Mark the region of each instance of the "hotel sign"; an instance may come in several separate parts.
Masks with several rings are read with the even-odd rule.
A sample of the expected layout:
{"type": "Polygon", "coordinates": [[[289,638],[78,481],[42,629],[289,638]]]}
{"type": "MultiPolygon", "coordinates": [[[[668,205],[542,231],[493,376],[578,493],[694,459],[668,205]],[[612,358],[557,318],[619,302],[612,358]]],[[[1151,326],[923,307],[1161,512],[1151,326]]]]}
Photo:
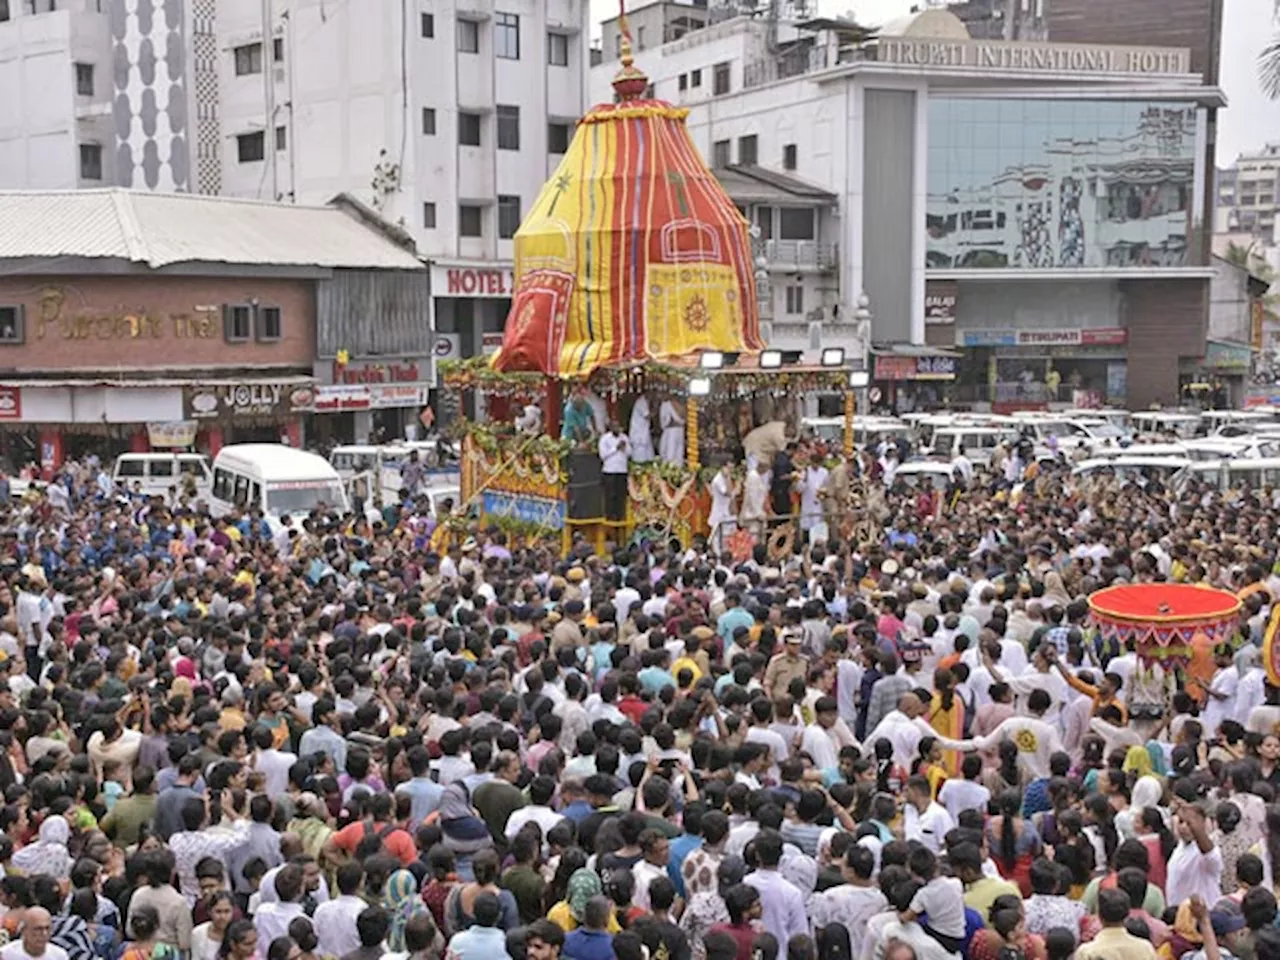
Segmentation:
{"type": "Polygon", "coordinates": [[[877,62],[908,66],[1016,70],[1051,73],[1157,75],[1190,74],[1190,51],[1182,48],[1145,47],[1031,42],[882,39],[877,42],[877,62]]]}

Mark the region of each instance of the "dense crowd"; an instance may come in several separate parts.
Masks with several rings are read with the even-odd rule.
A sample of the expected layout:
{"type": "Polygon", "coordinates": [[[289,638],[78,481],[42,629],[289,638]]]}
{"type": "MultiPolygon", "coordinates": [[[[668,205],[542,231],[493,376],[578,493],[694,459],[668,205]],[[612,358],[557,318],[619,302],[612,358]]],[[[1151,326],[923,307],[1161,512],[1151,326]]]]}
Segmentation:
{"type": "Polygon", "coordinates": [[[0,507],[0,898],[1,960],[503,960],[1068,960],[1280,960],[1274,873],[1280,851],[1280,691],[1267,683],[1259,652],[1280,570],[1271,492],[1075,479],[1053,466],[960,463],[945,491],[896,482],[891,452],[830,469],[822,502],[868,479],[860,507],[876,534],[855,537],[838,510],[789,555],[714,553],[705,541],[620,543],[598,556],[582,541],[569,553],[483,526],[436,523],[419,499],[385,506],[379,519],[318,514],[276,530],[255,513],[212,519],[189,491],[153,500],[114,490],[92,464],[70,464],[48,493],[0,507]],[[1187,669],[1165,672],[1091,627],[1085,597],[1106,584],[1163,581],[1211,584],[1244,600],[1232,643],[1197,647],[1187,669]]]}

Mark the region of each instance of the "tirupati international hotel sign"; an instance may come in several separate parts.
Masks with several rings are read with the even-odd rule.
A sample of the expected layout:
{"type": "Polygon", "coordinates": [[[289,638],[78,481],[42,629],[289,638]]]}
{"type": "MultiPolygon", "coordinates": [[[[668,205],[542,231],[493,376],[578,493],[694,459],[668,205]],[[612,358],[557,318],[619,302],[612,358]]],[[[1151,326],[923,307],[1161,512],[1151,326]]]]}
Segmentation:
{"type": "Polygon", "coordinates": [[[1140,47],[1088,44],[928,39],[881,38],[877,42],[877,62],[908,66],[1037,71],[1051,73],[1154,75],[1177,75],[1190,73],[1190,51],[1182,48],[1140,47]]]}

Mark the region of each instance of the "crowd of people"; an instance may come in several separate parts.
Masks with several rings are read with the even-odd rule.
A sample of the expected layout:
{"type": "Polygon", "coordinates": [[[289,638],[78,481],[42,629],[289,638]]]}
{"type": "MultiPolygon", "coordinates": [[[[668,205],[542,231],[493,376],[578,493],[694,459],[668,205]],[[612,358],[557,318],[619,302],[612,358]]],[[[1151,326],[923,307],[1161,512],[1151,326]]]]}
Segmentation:
{"type": "Polygon", "coordinates": [[[211,518],[198,500],[122,497],[89,468],[62,471],[59,495],[0,505],[0,927],[2,960],[778,960],[1280,960],[1274,873],[1280,851],[1280,690],[1270,685],[1259,653],[1273,598],[1280,598],[1280,550],[1269,492],[1074,480],[1065,469],[1017,479],[970,464],[973,474],[946,499],[892,482],[877,485],[873,537],[842,538],[838,522],[791,555],[738,557],[696,541],[620,543],[598,556],[582,541],[568,554],[482,525],[436,527],[420,501],[388,505],[379,519],[318,514],[277,531],[254,514],[211,518]],[[1091,626],[1085,597],[1106,584],[1161,581],[1212,584],[1243,598],[1238,629],[1229,645],[1198,647],[1186,670],[1164,671],[1091,626]]]}

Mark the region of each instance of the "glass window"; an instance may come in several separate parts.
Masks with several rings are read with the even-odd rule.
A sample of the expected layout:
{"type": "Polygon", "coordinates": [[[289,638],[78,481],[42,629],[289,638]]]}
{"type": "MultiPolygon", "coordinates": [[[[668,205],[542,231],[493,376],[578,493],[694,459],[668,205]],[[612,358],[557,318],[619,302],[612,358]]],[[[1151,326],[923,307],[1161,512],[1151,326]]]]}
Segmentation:
{"type": "Polygon", "coordinates": [[[738,143],[739,164],[746,166],[753,166],[758,164],[758,139],[757,135],[747,135],[739,138],[738,143]]]}
{"type": "Polygon", "coordinates": [[[457,48],[459,52],[475,54],[479,52],[479,23],[468,20],[458,20],[457,25],[457,48]]]}
{"type": "Polygon", "coordinates": [[[420,32],[422,38],[434,38],[434,14],[423,12],[420,16],[420,32]]]}
{"type": "Polygon", "coordinates": [[[263,68],[262,59],[262,43],[253,43],[234,48],[233,53],[236,77],[261,73],[263,68]]]}
{"type": "Polygon", "coordinates": [[[548,61],[549,65],[567,67],[569,63],[569,36],[559,33],[548,33],[548,61]]]}
{"type": "Polygon", "coordinates": [[[730,63],[724,62],[715,65],[713,73],[713,95],[719,96],[728,94],[731,88],[730,63]]]}
{"type": "Polygon", "coordinates": [[[94,65],[85,63],[76,63],[74,67],[77,95],[93,97],[94,93],[94,65]]]}
{"type": "Polygon", "coordinates": [[[174,462],[171,460],[151,460],[148,465],[148,473],[150,477],[157,478],[170,478],[174,476],[174,462]]]}
{"type": "Polygon", "coordinates": [[[423,135],[430,136],[436,135],[436,110],[425,106],[422,110],[422,129],[423,135]]]}
{"type": "Polygon", "coordinates": [[[102,180],[102,148],[100,144],[82,144],[79,146],[80,172],[81,178],[87,180],[102,180]]]}
{"type": "Polygon", "coordinates": [[[504,105],[498,105],[496,109],[497,125],[497,144],[499,150],[520,150],[520,106],[504,105]]]}
{"type": "Polygon", "coordinates": [[[117,465],[116,475],[120,477],[140,477],[144,476],[145,470],[145,461],[138,459],[121,459],[117,465]]]}
{"type": "Polygon", "coordinates": [[[730,166],[732,161],[731,152],[731,141],[727,140],[716,141],[713,145],[713,167],[718,169],[730,166]]]}
{"type": "Polygon", "coordinates": [[[520,17],[516,14],[499,12],[495,14],[494,25],[494,55],[499,58],[516,60],[520,59],[520,17]]]}
{"type": "Polygon", "coordinates": [[[963,99],[933,98],[929,105],[927,266],[940,269],[1157,267],[1186,265],[1197,151],[1196,107],[1181,103],[963,99]]]}
{"type": "Polygon", "coordinates": [[[566,123],[550,122],[548,126],[548,152],[552,154],[563,154],[567,152],[570,139],[570,125],[566,123]]]}
{"type": "Polygon", "coordinates": [[[483,236],[483,208],[475,205],[459,205],[459,233],[461,237],[478,238],[483,236]]]}
{"type": "Polygon", "coordinates": [[[521,197],[512,195],[498,195],[498,204],[499,239],[511,239],[520,226],[521,218],[521,197]]]}
{"type": "Polygon", "coordinates": [[[816,236],[814,210],[806,208],[780,208],[779,231],[781,240],[814,240],[816,236]]]}
{"type": "Polygon", "coordinates": [[[461,112],[457,115],[459,119],[459,144],[469,146],[481,146],[481,137],[482,119],[480,114],[461,112]]]}
{"type": "Polygon", "coordinates": [[[265,134],[261,131],[237,135],[237,154],[239,163],[245,163],[261,161],[265,158],[265,134]]]}

